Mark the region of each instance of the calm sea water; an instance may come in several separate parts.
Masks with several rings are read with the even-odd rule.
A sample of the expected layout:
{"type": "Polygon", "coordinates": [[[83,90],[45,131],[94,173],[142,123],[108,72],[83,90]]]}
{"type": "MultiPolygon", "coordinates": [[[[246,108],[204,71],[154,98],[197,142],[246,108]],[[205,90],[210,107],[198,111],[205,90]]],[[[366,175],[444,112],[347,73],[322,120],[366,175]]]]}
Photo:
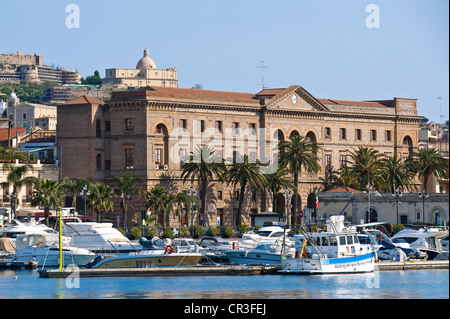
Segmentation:
{"type": "Polygon", "coordinates": [[[27,298],[52,299],[159,299],[164,298],[191,299],[242,299],[375,299],[449,299],[449,270],[427,270],[385,271],[362,274],[318,275],[312,276],[290,275],[240,276],[147,277],[79,278],[64,279],[60,278],[40,278],[36,270],[0,270],[0,299],[23,299],[27,298]]]}

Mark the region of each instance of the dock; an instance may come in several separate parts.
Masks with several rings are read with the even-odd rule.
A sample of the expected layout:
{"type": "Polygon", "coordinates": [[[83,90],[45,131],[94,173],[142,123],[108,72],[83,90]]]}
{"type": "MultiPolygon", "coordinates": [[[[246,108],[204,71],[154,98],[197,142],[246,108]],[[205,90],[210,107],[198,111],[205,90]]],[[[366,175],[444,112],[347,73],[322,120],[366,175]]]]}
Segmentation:
{"type": "MultiPolygon", "coordinates": [[[[274,274],[280,269],[280,265],[274,266],[242,266],[215,266],[211,267],[207,266],[181,267],[166,267],[144,268],[126,268],[104,269],[97,269],[93,268],[89,269],[80,268],[76,270],[78,277],[113,277],[164,276],[207,276],[230,275],[261,275],[274,274]]],[[[70,269],[46,269],[38,271],[41,278],[65,278],[75,273],[70,269]]]]}
{"type": "MultiPolygon", "coordinates": [[[[76,275],[80,277],[138,277],[161,276],[194,276],[247,275],[270,275],[277,274],[281,267],[280,265],[255,265],[251,266],[235,265],[237,266],[230,265],[226,266],[205,266],[183,267],[166,267],[144,268],[126,268],[106,269],[84,268],[78,268],[75,272],[71,269],[47,269],[39,270],[39,277],[44,278],[66,278],[76,272],[76,275]]],[[[404,270],[437,269],[449,269],[449,260],[438,260],[436,261],[417,261],[379,262],[375,263],[375,271],[404,270]]]]}
{"type": "Polygon", "coordinates": [[[1,261],[0,262],[0,269],[32,269],[37,268],[37,265],[38,263],[34,261],[25,261],[27,262],[19,261],[14,261],[6,260],[8,261],[3,260],[1,261]]]}

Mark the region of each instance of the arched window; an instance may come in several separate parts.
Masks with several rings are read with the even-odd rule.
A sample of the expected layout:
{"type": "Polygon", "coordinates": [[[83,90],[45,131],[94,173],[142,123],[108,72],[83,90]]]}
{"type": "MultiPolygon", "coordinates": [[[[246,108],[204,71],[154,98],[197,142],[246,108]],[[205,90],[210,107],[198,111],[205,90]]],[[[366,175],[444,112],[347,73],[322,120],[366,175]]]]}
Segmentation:
{"type": "Polygon", "coordinates": [[[409,153],[413,152],[413,144],[412,140],[410,136],[405,136],[403,140],[403,145],[404,147],[408,147],[408,151],[409,153]]]}

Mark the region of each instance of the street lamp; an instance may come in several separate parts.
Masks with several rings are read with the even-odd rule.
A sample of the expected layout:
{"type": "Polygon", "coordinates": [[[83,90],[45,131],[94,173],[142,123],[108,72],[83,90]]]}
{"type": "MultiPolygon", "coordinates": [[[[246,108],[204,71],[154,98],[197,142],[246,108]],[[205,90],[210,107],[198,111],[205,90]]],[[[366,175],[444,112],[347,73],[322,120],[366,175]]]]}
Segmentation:
{"type": "Polygon", "coordinates": [[[394,193],[392,193],[392,198],[393,196],[396,200],[396,209],[397,221],[397,225],[399,225],[399,220],[398,209],[399,203],[400,205],[399,198],[403,196],[403,194],[399,188],[397,186],[394,193]]]}
{"type": "Polygon", "coordinates": [[[193,198],[197,196],[197,192],[195,190],[194,186],[192,185],[187,193],[190,198],[190,204],[191,222],[191,228],[193,225],[193,198]]]}
{"type": "Polygon", "coordinates": [[[123,208],[124,224],[124,229],[126,226],[126,214],[127,202],[130,198],[130,194],[128,193],[124,194],[122,191],[121,196],[121,197],[123,201],[123,208]]]}
{"type": "Polygon", "coordinates": [[[286,223],[289,228],[290,223],[289,219],[289,210],[290,204],[289,200],[292,196],[292,192],[287,188],[286,188],[283,194],[283,195],[286,199],[286,217],[287,221],[286,223]]]}
{"type": "Polygon", "coordinates": [[[429,194],[427,193],[426,193],[425,189],[423,189],[422,192],[418,192],[418,197],[422,199],[423,204],[422,217],[424,224],[425,222],[425,199],[429,198],[429,194]]]}
{"type": "Polygon", "coordinates": [[[84,221],[86,222],[87,215],[86,204],[87,198],[90,194],[89,189],[88,191],[87,185],[84,185],[81,191],[80,192],[80,196],[82,196],[84,201],[84,221]]]}

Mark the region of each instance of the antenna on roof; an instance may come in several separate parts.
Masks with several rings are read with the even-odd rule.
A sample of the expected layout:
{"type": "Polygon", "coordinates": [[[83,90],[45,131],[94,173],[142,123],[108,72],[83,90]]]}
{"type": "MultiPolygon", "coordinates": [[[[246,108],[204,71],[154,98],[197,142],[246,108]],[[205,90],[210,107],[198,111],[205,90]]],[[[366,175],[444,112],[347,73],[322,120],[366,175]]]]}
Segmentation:
{"type": "Polygon", "coordinates": [[[441,106],[441,97],[435,97],[435,99],[439,99],[440,103],[440,109],[439,113],[440,111],[439,120],[439,124],[441,124],[442,117],[443,118],[446,116],[442,115],[441,106]]]}
{"type": "Polygon", "coordinates": [[[264,74],[263,69],[268,67],[266,66],[264,66],[264,62],[262,60],[261,62],[261,66],[256,68],[261,68],[262,80],[262,90],[266,89],[267,87],[265,86],[264,79],[264,74]]]}

